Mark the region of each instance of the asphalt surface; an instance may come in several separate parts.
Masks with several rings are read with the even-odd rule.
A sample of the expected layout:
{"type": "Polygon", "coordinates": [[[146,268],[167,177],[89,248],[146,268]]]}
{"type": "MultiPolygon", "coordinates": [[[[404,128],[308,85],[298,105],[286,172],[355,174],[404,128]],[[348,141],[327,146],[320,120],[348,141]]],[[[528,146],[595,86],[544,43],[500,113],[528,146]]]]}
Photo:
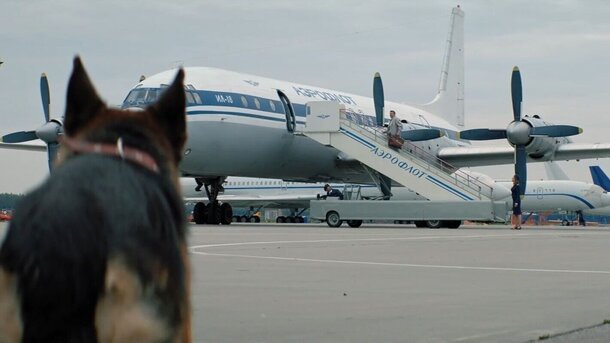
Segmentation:
{"type": "Polygon", "coordinates": [[[546,342],[610,342],[610,325],[599,325],[610,318],[610,228],[552,228],[526,227],[520,231],[510,230],[508,226],[466,226],[456,230],[445,229],[435,230],[389,225],[364,225],[359,229],[345,228],[332,229],[323,224],[315,225],[234,224],[222,227],[191,225],[190,241],[194,277],[193,286],[194,337],[197,342],[530,342],[542,339],[546,342]]]}

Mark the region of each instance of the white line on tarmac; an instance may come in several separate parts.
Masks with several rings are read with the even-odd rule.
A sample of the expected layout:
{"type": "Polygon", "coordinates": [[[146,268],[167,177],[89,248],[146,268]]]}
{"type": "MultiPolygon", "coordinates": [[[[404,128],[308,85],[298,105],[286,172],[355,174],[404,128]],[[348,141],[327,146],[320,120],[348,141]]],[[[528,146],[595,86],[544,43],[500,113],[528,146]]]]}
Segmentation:
{"type": "MultiPolygon", "coordinates": [[[[223,257],[228,257],[252,259],[283,260],[281,261],[305,262],[326,263],[359,265],[380,266],[446,269],[469,270],[498,271],[528,272],[549,273],[569,273],[610,275],[610,271],[590,270],[550,269],[526,268],[490,267],[466,266],[425,264],[394,263],[390,262],[376,262],[345,260],[336,260],[314,259],[290,257],[261,256],[253,255],[233,254],[211,253],[197,250],[205,248],[253,245],[280,244],[309,243],[345,242],[364,241],[383,241],[437,239],[489,238],[525,237],[542,236],[549,236],[548,234],[544,234],[510,233],[512,234],[492,235],[445,236],[400,237],[396,238],[343,239],[315,240],[285,241],[243,242],[200,245],[190,247],[191,253],[201,255],[223,257]]],[[[567,233],[565,234],[556,234],[557,236],[574,235],[574,233],[567,233]]]]}
{"type": "Polygon", "coordinates": [[[193,251],[193,253],[207,256],[230,257],[253,259],[260,259],[277,260],[303,262],[330,263],[339,264],[367,265],[374,266],[383,266],[404,267],[425,268],[448,269],[473,270],[498,271],[532,272],[553,273],[569,273],[592,274],[597,274],[610,275],[610,271],[582,270],[542,269],[518,268],[486,267],[465,266],[445,265],[408,264],[408,263],[374,262],[361,261],[339,260],[332,260],[314,259],[287,257],[260,256],[252,255],[230,254],[212,253],[193,251]]]}
{"type": "MultiPolygon", "coordinates": [[[[241,246],[252,245],[281,244],[315,243],[351,242],[380,241],[402,241],[417,240],[440,239],[447,239],[484,238],[503,238],[526,237],[533,237],[540,236],[549,237],[549,233],[509,233],[511,234],[489,235],[471,235],[449,236],[445,235],[441,236],[429,236],[407,237],[395,237],[373,238],[357,238],[335,239],[314,240],[268,241],[241,242],[198,245],[192,246],[190,247],[191,251],[196,253],[196,249],[200,249],[218,247],[241,246]]],[[[550,236],[574,236],[574,233],[558,233],[550,236]]]]}

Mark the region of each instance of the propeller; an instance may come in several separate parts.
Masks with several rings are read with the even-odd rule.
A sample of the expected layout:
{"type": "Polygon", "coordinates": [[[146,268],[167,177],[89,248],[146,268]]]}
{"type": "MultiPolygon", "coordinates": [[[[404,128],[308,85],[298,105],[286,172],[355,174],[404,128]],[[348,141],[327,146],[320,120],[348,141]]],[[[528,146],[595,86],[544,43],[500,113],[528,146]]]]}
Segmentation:
{"type": "MultiPolygon", "coordinates": [[[[383,126],[385,120],[384,115],[384,109],[385,105],[383,85],[381,77],[379,72],[377,72],[374,77],[373,88],[373,95],[376,118],[376,122],[378,126],[383,126]]],[[[406,130],[401,133],[402,138],[409,141],[424,141],[441,137],[445,134],[441,130],[435,129],[414,129],[410,130],[406,130]]]]}
{"type": "Polygon", "coordinates": [[[384,97],[384,93],[382,80],[379,72],[376,72],[374,78],[373,86],[374,108],[375,106],[376,121],[378,126],[383,126],[384,122],[384,108],[385,102],[384,97]]]}
{"type": "Polygon", "coordinates": [[[8,134],[1,137],[0,141],[7,143],[21,143],[38,139],[42,140],[47,144],[47,148],[49,169],[51,170],[56,154],[58,146],[58,137],[63,134],[63,124],[61,121],[54,119],[50,119],[50,96],[48,80],[46,74],[42,73],[40,81],[40,88],[43,111],[45,120],[44,124],[35,130],[31,131],[21,131],[8,134]]]}
{"type": "Polygon", "coordinates": [[[526,166],[527,154],[526,147],[534,137],[565,137],[575,135],[582,133],[582,129],[578,127],[569,125],[547,125],[535,126],[530,122],[534,119],[523,120],[521,114],[521,107],[523,98],[522,91],[522,81],[519,69],[516,65],[513,69],[511,77],[511,96],[513,112],[513,120],[506,129],[490,129],[484,128],[465,130],[458,133],[458,138],[469,140],[482,140],[507,139],[511,145],[515,147],[515,174],[519,176],[521,195],[524,195],[527,179],[527,170],[526,166]]]}

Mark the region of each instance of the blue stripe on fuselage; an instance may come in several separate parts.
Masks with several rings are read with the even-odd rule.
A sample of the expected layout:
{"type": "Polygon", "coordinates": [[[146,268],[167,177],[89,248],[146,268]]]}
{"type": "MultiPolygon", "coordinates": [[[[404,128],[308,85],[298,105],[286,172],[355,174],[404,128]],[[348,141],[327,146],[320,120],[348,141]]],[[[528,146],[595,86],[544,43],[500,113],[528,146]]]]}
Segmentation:
{"type": "MultiPolygon", "coordinates": [[[[554,196],[565,196],[573,198],[583,203],[591,209],[595,208],[592,204],[585,199],[580,197],[573,194],[563,193],[550,193],[552,194],[547,193],[543,193],[541,197],[554,196]]],[[[526,197],[536,197],[541,196],[538,194],[525,194],[526,197]]]]}
{"type": "MultiPolygon", "coordinates": [[[[197,94],[201,100],[199,103],[196,98],[187,97],[187,114],[191,115],[206,114],[221,114],[234,115],[244,117],[249,117],[274,121],[285,121],[285,120],[269,116],[246,113],[239,111],[243,109],[256,110],[273,114],[279,114],[284,115],[284,109],[282,104],[279,100],[255,96],[243,93],[207,90],[200,90],[186,89],[185,91],[192,94],[197,94]],[[228,112],[189,110],[190,107],[214,106],[232,108],[233,111],[228,112]]],[[[357,113],[352,111],[349,107],[346,111],[346,117],[360,125],[367,126],[376,126],[376,120],[374,115],[369,115],[362,113],[357,113]]],[[[423,125],[415,123],[408,123],[420,128],[429,128],[438,129],[445,132],[447,138],[454,140],[458,140],[456,131],[448,130],[444,128],[423,125]]],[[[292,103],[296,117],[306,118],[306,104],[292,103]]],[[[148,100],[135,103],[127,103],[125,99],[122,107],[144,107],[154,102],[158,98],[149,98],[148,100]]],[[[132,91],[146,91],[150,90],[157,91],[161,88],[146,88],[142,87],[133,89],[132,91]]],[[[304,121],[297,121],[299,123],[303,125],[304,121]]]]}

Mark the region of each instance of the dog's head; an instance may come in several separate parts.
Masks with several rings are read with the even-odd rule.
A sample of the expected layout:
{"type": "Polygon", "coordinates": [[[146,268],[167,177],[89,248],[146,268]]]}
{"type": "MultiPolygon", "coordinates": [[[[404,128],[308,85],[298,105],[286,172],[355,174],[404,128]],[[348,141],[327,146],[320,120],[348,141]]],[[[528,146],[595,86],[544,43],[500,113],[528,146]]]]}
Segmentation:
{"type": "MultiPolygon", "coordinates": [[[[179,70],[171,86],[166,88],[159,100],[142,111],[122,110],[107,107],[98,95],[85,70],[79,57],[75,57],[73,71],[68,85],[64,126],[66,136],[70,138],[93,143],[116,143],[119,138],[123,144],[150,154],[172,174],[176,173],[186,139],[185,96],[183,83],[184,73],[182,69],[179,70]]],[[[71,152],[62,147],[61,156],[56,164],[61,164],[71,152]]]]}

